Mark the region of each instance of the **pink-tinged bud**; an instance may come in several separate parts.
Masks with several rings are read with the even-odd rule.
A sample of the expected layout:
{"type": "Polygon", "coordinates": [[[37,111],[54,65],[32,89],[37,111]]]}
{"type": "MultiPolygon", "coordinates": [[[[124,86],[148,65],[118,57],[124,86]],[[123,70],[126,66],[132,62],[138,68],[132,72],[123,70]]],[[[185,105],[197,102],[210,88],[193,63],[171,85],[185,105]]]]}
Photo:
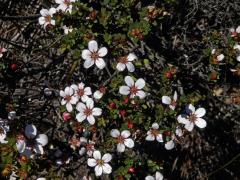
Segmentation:
{"type": "Polygon", "coordinates": [[[129,98],[128,97],[124,99],[124,104],[128,104],[129,102],[129,98]]]}
{"type": "Polygon", "coordinates": [[[71,118],[71,114],[67,112],[65,112],[64,111],[63,116],[64,121],[69,121],[71,118]]]}
{"type": "Polygon", "coordinates": [[[124,110],[120,110],[119,112],[122,117],[125,117],[126,113],[126,111],[124,110]]]}

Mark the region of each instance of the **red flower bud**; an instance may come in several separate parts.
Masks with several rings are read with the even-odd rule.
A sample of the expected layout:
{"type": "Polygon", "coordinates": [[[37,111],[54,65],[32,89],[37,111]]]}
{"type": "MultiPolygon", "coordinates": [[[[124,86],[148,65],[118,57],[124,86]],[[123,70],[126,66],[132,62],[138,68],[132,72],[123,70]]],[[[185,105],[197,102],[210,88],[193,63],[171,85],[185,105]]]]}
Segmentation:
{"type": "Polygon", "coordinates": [[[67,112],[65,112],[64,111],[63,116],[64,121],[69,121],[71,118],[71,114],[67,112]]]}
{"type": "Polygon", "coordinates": [[[17,69],[17,64],[13,63],[15,64],[11,64],[11,69],[12,71],[16,71],[17,69]]]}
{"type": "Polygon", "coordinates": [[[128,128],[131,129],[133,128],[134,124],[130,121],[128,121],[128,128]]]}
{"type": "Polygon", "coordinates": [[[124,104],[128,104],[129,100],[129,98],[128,97],[124,99],[124,104]]]}
{"type": "Polygon", "coordinates": [[[173,77],[173,76],[172,72],[168,72],[164,75],[169,79],[172,79],[173,77]]]}
{"type": "Polygon", "coordinates": [[[110,102],[112,103],[109,103],[109,109],[115,109],[116,108],[116,104],[114,102],[110,102]]]}
{"type": "Polygon", "coordinates": [[[129,173],[135,173],[135,168],[134,167],[130,167],[128,170],[129,173]]]}
{"type": "Polygon", "coordinates": [[[126,110],[120,110],[120,112],[119,112],[122,117],[125,117],[126,113],[126,110]]]}
{"type": "Polygon", "coordinates": [[[164,133],[162,133],[166,136],[167,136],[171,137],[171,133],[172,135],[171,131],[164,131],[164,133]]]}

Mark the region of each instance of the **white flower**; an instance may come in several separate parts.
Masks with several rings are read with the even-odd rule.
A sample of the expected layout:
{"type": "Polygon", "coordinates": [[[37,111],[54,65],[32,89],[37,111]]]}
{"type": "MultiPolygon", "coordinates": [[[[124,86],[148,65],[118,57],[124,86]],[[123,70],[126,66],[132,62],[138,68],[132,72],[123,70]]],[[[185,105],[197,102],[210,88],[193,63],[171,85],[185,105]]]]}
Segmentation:
{"type": "Polygon", "coordinates": [[[146,140],[149,141],[154,141],[155,139],[159,142],[163,142],[163,138],[161,133],[160,135],[159,129],[159,125],[157,123],[153,123],[151,128],[147,133],[147,135],[146,140]]]}
{"type": "Polygon", "coordinates": [[[85,84],[81,82],[81,83],[77,85],[75,84],[71,85],[71,88],[74,89],[75,93],[75,96],[79,98],[82,98],[80,99],[84,102],[86,102],[89,97],[87,96],[89,96],[93,93],[92,92],[90,87],[85,87],[85,84]]]}
{"type": "Polygon", "coordinates": [[[94,98],[98,100],[101,99],[104,94],[106,90],[106,88],[104,87],[100,87],[100,89],[94,92],[93,97],[94,95],[94,98]]]}
{"type": "Polygon", "coordinates": [[[95,167],[95,175],[97,176],[101,176],[103,174],[110,174],[112,171],[112,167],[108,164],[111,160],[112,159],[112,155],[108,153],[104,154],[102,158],[101,155],[100,151],[94,151],[93,156],[93,158],[89,158],[87,162],[88,166],[93,167],[95,167]]]}
{"type": "Polygon", "coordinates": [[[174,148],[175,147],[175,143],[174,143],[173,139],[165,143],[165,149],[170,150],[174,148]]]}
{"type": "Polygon", "coordinates": [[[64,99],[61,100],[61,105],[66,105],[66,108],[68,112],[72,112],[73,109],[72,104],[76,104],[78,101],[78,100],[77,96],[74,96],[74,89],[71,87],[66,87],[64,91],[61,90],[60,92],[60,96],[64,99]]]}
{"type": "Polygon", "coordinates": [[[165,149],[170,150],[174,148],[175,146],[175,142],[179,142],[178,138],[182,136],[183,136],[183,132],[181,128],[177,127],[176,126],[175,134],[172,135],[170,140],[165,143],[165,149]]]}
{"type": "Polygon", "coordinates": [[[173,110],[175,110],[177,103],[176,104],[177,100],[177,93],[175,90],[174,94],[173,99],[172,101],[171,98],[168,96],[162,96],[162,103],[170,106],[168,107],[173,110]]]}
{"type": "Polygon", "coordinates": [[[16,144],[18,152],[23,154],[24,155],[28,157],[31,157],[33,151],[34,152],[38,154],[42,154],[44,153],[43,148],[48,142],[48,138],[47,135],[43,134],[38,134],[37,136],[37,130],[35,126],[33,125],[27,125],[25,128],[25,134],[26,138],[25,138],[22,136],[20,136],[21,138],[18,137],[17,139],[17,143],[16,144]]]}
{"type": "Polygon", "coordinates": [[[49,10],[45,9],[42,9],[40,12],[40,13],[42,16],[41,18],[40,16],[38,20],[40,25],[44,25],[44,29],[45,27],[46,29],[47,25],[53,25],[54,27],[55,23],[55,20],[52,18],[55,13],[56,13],[56,9],[54,8],[50,8],[49,10]]]}
{"type": "Polygon", "coordinates": [[[84,68],[88,69],[89,68],[94,64],[96,64],[96,65],[99,69],[103,69],[106,65],[106,64],[102,57],[104,57],[106,55],[108,51],[106,47],[101,47],[103,48],[98,49],[98,44],[95,40],[91,40],[88,44],[88,49],[84,49],[82,52],[82,57],[85,61],[84,64],[84,68]]]}
{"type": "Polygon", "coordinates": [[[72,11],[72,2],[75,2],[75,0],[55,0],[56,3],[60,5],[57,7],[57,10],[62,10],[63,12],[67,12],[71,13],[72,11]]]}
{"type": "Polygon", "coordinates": [[[94,151],[95,151],[95,146],[94,148],[95,142],[94,141],[88,140],[88,142],[86,143],[82,143],[84,144],[84,148],[83,146],[79,151],[79,154],[82,155],[84,155],[86,153],[90,158],[92,156],[94,151]]]}
{"type": "Polygon", "coordinates": [[[216,49],[213,49],[211,52],[213,56],[214,54],[214,59],[218,62],[222,61],[225,57],[224,55],[219,53],[216,49]]]}
{"type": "Polygon", "coordinates": [[[134,60],[137,58],[135,54],[131,53],[127,56],[124,56],[119,58],[119,62],[116,67],[118,71],[123,71],[127,66],[128,71],[130,72],[134,72],[135,70],[135,68],[132,62],[134,60]]]}
{"type": "Polygon", "coordinates": [[[8,119],[13,120],[16,118],[16,111],[10,111],[8,114],[8,119]]]}
{"type": "Polygon", "coordinates": [[[81,102],[78,103],[76,107],[76,108],[79,112],[76,116],[76,120],[77,118],[78,122],[80,122],[84,121],[86,118],[87,120],[92,126],[95,122],[95,117],[93,116],[100,116],[102,113],[102,109],[94,107],[94,101],[90,98],[88,98],[86,102],[86,104],[85,104],[81,102]]]}
{"type": "Polygon", "coordinates": [[[239,44],[235,44],[234,47],[235,50],[237,50],[237,57],[236,58],[239,63],[240,61],[240,45],[239,44]]]}
{"type": "Polygon", "coordinates": [[[64,34],[68,34],[72,32],[73,30],[73,29],[68,27],[65,25],[62,27],[64,31],[64,34]]]}
{"type": "Polygon", "coordinates": [[[117,151],[120,152],[124,152],[125,150],[125,146],[129,148],[133,148],[134,146],[134,141],[130,138],[128,137],[131,135],[130,131],[126,130],[125,130],[120,133],[120,131],[116,129],[112,129],[110,133],[112,137],[116,138],[117,142],[117,151]]]}
{"type": "Polygon", "coordinates": [[[41,178],[37,178],[37,180],[46,180],[46,178],[40,177],[41,178]]]}
{"type": "Polygon", "coordinates": [[[156,172],[155,177],[151,176],[149,176],[145,177],[145,180],[163,180],[163,176],[160,172],[156,172]]]}
{"type": "Polygon", "coordinates": [[[196,111],[195,108],[192,104],[189,104],[186,108],[186,113],[188,114],[183,114],[179,115],[177,119],[179,123],[181,123],[185,125],[185,129],[189,130],[187,131],[192,131],[194,127],[194,124],[200,128],[205,128],[207,124],[206,125],[206,121],[201,118],[205,115],[206,111],[204,108],[198,108],[196,111]]]}
{"type": "Polygon", "coordinates": [[[0,118],[0,144],[5,144],[9,141],[6,141],[5,139],[7,136],[7,132],[9,131],[9,127],[6,123],[6,121],[5,121],[0,118]]]}
{"type": "Polygon", "coordinates": [[[0,58],[2,58],[3,54],[3,53],[7,51],[5,48],[0,48],[0,58]]]}
{"type": "Polygon", "coordinates": [[[145,98],[146,95],[144,91],[141,90],[143,87],[144,89],[145,83],[144,79],[141,78],[136,81],[136,84],[134,81],[131,76],[126,76],[125,79],[125,84],[126,82],[127,86],[121,86],[119,89],[119,93],[123,95],[129,95],[130,93],[130,98],[135,98],[133,97],[137,96],[141,99],[145,98]]]}

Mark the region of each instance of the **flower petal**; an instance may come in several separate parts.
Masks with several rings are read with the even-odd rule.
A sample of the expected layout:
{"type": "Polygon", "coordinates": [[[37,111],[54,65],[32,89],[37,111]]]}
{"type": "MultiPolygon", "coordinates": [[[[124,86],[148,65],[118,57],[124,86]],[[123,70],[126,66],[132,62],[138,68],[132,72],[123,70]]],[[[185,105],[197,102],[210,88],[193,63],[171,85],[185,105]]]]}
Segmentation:
{"type": "Polygon", "coordinates": [[[160,172],[156,172],[156,176],[155,174],[156,178],[156,180],[163,180],[163,176],[160,172]]]}
{"type": "Polygon", "coordinates": [[[195,122],[196,123],[194,124],[200,128],[205,128],[207,124],[205,120],[201,118],[197,118],[195,122]]]}
{"type": "Polygon", "coordinates": [[[37,143],[34,147],[33,151],[34,149],[34,153],[35,152],[38,154],[42,154],[40,155],[44,154],[44,151],[42,146],[38,144],[37,143]]]}
{"type": "Polygon", "coordinates": [[[152,126],[153,129],[159,129],[159,125],[157,123],[153,123],[152,126]]]}
{"type": "Polygon", "coordinates": [[[93,108],[92,113],[94,116],[100,116],[102,113],[102,109],[100,108],[93,108]]]}
{"type": "Polygon", "coordinates": [[[134,67],[133,63],[129,62],[127,63],[126,64],[127,68],[129,72],[134,72],[135,71],[135,67],[134,67]]]}
{"type": "Polygon", "coordinates": [[[86,102],[86,107],[92,109],[93,109],[94,105],[94,102],[92,98],[88,98],[86,102]]]}
{"type": "Polygon", "coordinates": [[[188,124],[189,122],[189,121],[186,114],[182,114],[177,117],[177,121],[182,124],[188,124]]]}
{"type": "Polygon", "coordinates": [[[92,93],[91,88],[90,87],[86,87],[84,90],[84,94],[87,95],[91,95],[92,93]]]}
{"type": "Polygon", "coordinates": [[[173,140],[170,140],[172,141],[167,141],[169,142],[165,143],[165,149],[169,150],[173,149],[175,145],[173,140]]]}
{"type": "Polygon", "coordinates": [[[154,141],[155,140],[155,136],[151,134],[149,134],[145,139],[148,141],[154,141]]]}
{"type": "Polygon", "coordinates": [[[49,9],[49,13],[51,16],[56,13],[56,8],[53,8],[53,7],[49,9]]]}
{"type": "Polygon", "coordinates": [[[191,104],[190,104],[186,106],[186,112],[189,114],[191,114],[195,112],[195,107],[191,104]]]}
{"type": "Polygon", "coordinates": [[[125,145],[122,143],[118,143],[117,146],[117,151],[120,152],[124,152],[125,150],[125,145]]]}
{"type": "Polygon", "coordinates": [[[168,96],[162,96],[162,102],[163,104],[167,104],[167,105],[171,104],[171,98],[168,96]]]}
{"type": "Polygon", "coordinates": [[[106,163],[110,161],[111,161],[112,157],[112,155],[108,153],[107,153],[103,155],[102,160],[106,163]]]}
{"type": "Polygon", "coordinates": [[[203,117],[206,113],[206,112],[205,108],[198,108],[195,112],[194,114],[198,117],[203,117]]]}
{"type": "Polygon", "coordinates": [[[146,93],[144,91],[140,90],[138,92],[137,90],[136,97],[137,95],[140,99],[144,99],[146,97],[146,93]]]}
{"type": "Polygon", "coordinates": [[[40,13],[42,16],[45,16],[49,15],[49,11],[46,9],[42,9],[41,8],[40,13]]]}
{"type": "Polygon", "coordinates": [[[127,57],[128,61],[132,61],[138,58],[136,56],[134,53],[130,53],[127,57]]]}
{"type": "Polygon", "coordinates": [[[36,125],[30,124],[26,126],[25,129],[25,134],[27,137],[27,138],[31,139],[35,138],[35,137],[37,134],[37,130],[35,126],[36,125]]]}
{"type": "Polygon", "coordinates": [[[91,60],[89,59],[85,61],[84,64],[84,68],[88,69],[89,68],[94,64],[94,62],[91,58],[91,60]]]}
{"type": "Polygon", "coordinates": [[[96,66],[100,69],[103,69],[106,65],[105,61],[101,58],[98,58],[95,62],[96,66]]]}
{"type": "Polygon", "coordinates": [[[130,131],[126,130],[124,130],[121,132],[121,136],[124,138],[127,138],[131,135],[130,131]]]}
{"type": "Polygon", "coordinates": [[[127,86],[121,86],[119,89],[119,93],[123,95],[128,95],[130,92],[130,88],[127,86]]]}
{"type": "Polygon", "coordinates": [[[86,105],[84,103],[80,102],[79,102],[76,107],[76,109],[80,112],[84,112],[85,108],[86,110],[86,105]]]}
{"type": "Polygon", "coordinates": [[[156,137],[156,140],[159,142],[163,142],[163,139],[162,134],[158,134],[156,137]]]}
{"type": "Polygon", "coordinates": [[[117,138],[120,134],[119,130],[115,129],[112,129],[110,133],[111,136],[115,138],[117,138]]]}
{"type": "Polygon", "coordinates": [[[88,49],[92,52],[97,52],[98,50],[98,43],[94,40],[90,40],[92,41],[89,41],[88,45],[88,49]]]}
{"type": "Polygon", "coordinates": [[[125,146],[127,146],[129,148],[133,148],[134,146],[134,141],[132,139],[128,138],[129,139],[125,139],[124,142],[125,146]]]}
{"type": "Polygon", "coordinates": [[[94,96],[95,99],[101,99],[103,95],[103,93],[102,93],[98,90],[96,91],[95,91],[93,96],[94,96]]]}
{"type": "Polygon", "coordinates": [[[131,76],[126,76],[125,79],[125,83],[128,85],[126,86],[132,87],[134,85],[134,81],[131,76]]]}
{"type": "Polygon", "coordinates": [[[73,108],[71,103],[67,103],[66,106],[66,108],[68,112],[72,112],[73,108]]]}
{"type": "Polygon", "coordinates": [[[48,142],[48,136],[44,134],[39,134],[36,139],[36,140],[41,146],[45,146],[48,142]]]}
{"type": "Polygon", "coordinates": [[[135,84],[135,85],[137,89],[142,89],[145,85],[145,80],[141,78],[137,80],[135,84]]]}
{"type": "Polygon", "coordinates": [[[103,168],[103,173],[106,174],[111,174],[112,170],[112,168],[109,164],[105,163],[102,168],[103,168]]]}
{"type": "Polygon", "coordinates": [[[154,180],[156,179],[152,176],[147,176],[146,175],[145,180],[154,180]]]}
{"type": "Polygon", "coordinates": [[[25,141],[21,140],[19,141],[17,141],[16,146],[19,153],[23,153],[25,149],[26,145],[25,141]]]}
{"type": "Polygon", "coordinates": [[[98,53],[100,57],[101,57],[105,56],[108,52],[107,48],[105,47],[103,47],[99,49],[98,53]]]}
{"type": "Polygon", "coordinates": [[[185,124],[184,128],[185,126],[185,130],[186,128],[188,131],[192,131],[194,127],[194,124],[192,122],[188,122],[190,123],[185,124]]]}
{"type": "Polygon", "coordinates": [[[89,123],[89,124],[94,125],[95,123],[95,119],[93,115],[91,115],[87,117],[87,119],[89,123]]]}
{"type": "Polygon", "coordinates": [[[82,55],[81,55],[84,60],[92,60],[91,57],[91,52],[88,50],[86,49],[82,51],[82,55]]]}
{"type": "Polygon", "coordinates": [[[97,151],[94,151],[93,155],[94,159],[98,160],[101,159],[101,155],[100,151],[96,150],[97,151]]]}
{"type": "Polygon", "coordinates": [[[76,116],[76,118],[78,122],[82,122],[83,121],[87,118],[85,114],[81,112],[82,113],[78,113],[76,116]]]}
{"type": "Polygon", "coordinates": [[[116,67],[118,71],[124,71],[124,70],[126,66],[126,65],[122,63],[118,63],[116,67]]]}
{"type": "Polygon", "coordinates": [[[95,175],[97,176],[101,176],[102,174],[103,169],[102,166],[98,165],[95,167],[95,175]]]}
{"type": "Polygon", "coordinates": [[[88,166],[93,167],[97,165],[97,163],[95,159],[91,158],[89,158],[87,162],[88,166]]]}

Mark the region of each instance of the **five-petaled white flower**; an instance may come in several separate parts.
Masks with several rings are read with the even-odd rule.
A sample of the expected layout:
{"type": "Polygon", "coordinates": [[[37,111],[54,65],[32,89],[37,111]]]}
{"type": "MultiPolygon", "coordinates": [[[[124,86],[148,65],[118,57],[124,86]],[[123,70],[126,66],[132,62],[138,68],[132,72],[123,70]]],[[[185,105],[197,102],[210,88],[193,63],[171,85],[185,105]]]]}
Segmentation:
{"type": "Polygon", "coordinates": [[[7,51],[5,48],[1,48],[0,46],[0,58],[4,57],[3,56],[3,53],[7,51]]]}
{"type": "Polygon", "coordinates": [[[213,49],[211,52],[214,57],[214,59],[216,62],[220,62],[226,57],[224,55],[219,53],[216,49],[213,49]]]}
{"type": "Polygon", "coordinates": [[[145,177],[145,180],[163,180],[163,176],[160,172],[156,172],[155,177],[153,176],[149,176],[145,177]]]}
{"type": "Polygon", "coordinates": [[[62,27],[64,31],[64,35],[65,33],[66,35],[72,32],[73,30],[73,29],[68,27],[65,25],[62,27]]]}
{"type": "Polygon", "coordinates": [[[234,47],[234,48],[237,52],[236,51],[237,56],[236,57],[237,61],[239,61],[240,63],[240,45],[239,44],[235,44],[234,47]]]}
{"type": "Polygon", "coordinates": [[[49,10],[45,9],[42,9],[40,12],[40,13],[42,16],[41,18],[40,16],[38,20],[40,25],[44,25],[44,29],[45,28],[49,25],[53,25],[54,27],[55,23],[55,19],[54,21],[53,16],[56,12],[56,9],[54,8],[50,8],[49,10]]]}
{"type": "Polygon", "coordinates": [[[170,140],[165,143],[165,149],[170,150],[174,148],[175,146],[175,142],[179,142],[178,138],[182,136],[183,136],[183,132],[181,128],[177,127],[175,131],[175,134],[172,135],[170,140]]]}
{"type": "Polygon", "coordinates": [[[147,135],[146,140],[149,141],[154,141],[155,139],[159,142],[163,142],[163,138],[161,133],[159,131],[159,125],[157,123],[153,123],[151,128],[147,133],[147,135]]]}
{"type": "Polygon", "coordinates": [[[29,158],[32,154],[32,152],[34,152],[38,154],[42,154],[44,153],[43,148],[48,142],[48,138],[47,135],[43,134],[38,134],[37,136],[37,130],[35,126],[35,125],[30,124],[25,127],[25,137],[21,135],[17,137],[17,142],[16,144],[18,152],[21,153],[29,158]]]}
{"type": "Polygon", "coordinates": [[[6,141],[5,139],[7,136],[7,132],[9,131],[9,127],[6,123],[6,121],[5,121],[0,118],[0,144],[5,144],[9,141],[6,141]]]}
{"type": "Polygon", "coordinates": [[[79,98],[82,98],[80,99],[84,102],[86,102],[89,97],[87,96],[89,96],[93,93],[92,92],[90,87],[85,87],[85,84],[81,82],[81,83],[77,85],[75,84],[71,85],[71,88],[74,89],[75,93],[75,96],[79,98]]]}
{"type": "Polygon", "coordinates": [[[198,108],[196,111],[195,108],[192,104],[189,104],[186,108],[186,113],[188,114],[182,114],[177,117],[178,122],[183,124],[185,125],[185,129],[189,130],[187,131],[192,131],[194,127],[194,124],[200,128],[205,128],[207,124],[205,120],[201,118],[205,115],[206,111],[204,108],[198,108]]]}
{"type": "Polygon", "coordinates": [[[116,138],[117,144],[117,151],[120,152],[124,152],[125,150],[125,146],[129,148],[133,148],[134,146],[134,141],[130,138],[128,137],[131,135],[130,131],[126,130],[125,130],[120,133],[120,131],[116,129],[112,129],[110,133],[112,137],[116,138]]]}
{"type": "Polygon", "coordinates": [[[81,102],[78,103],[76,107],[76,108],[79,112],[76,116],[76,120],[77,118],[78,122],[80,122],[84,121],[86,118],[87,120],[92,126],[95,122],[95,117],[93,116],[100,116],[102,113],[102,109],[95,107],[94,109],[94,101],[90,98],[88,98],[86,102],[86,104],[85,104],[81,102]]]}
{"type": "Polygon", "coordinates": [[[104,154],[102,158],[101,155],[100,151],[94,151],[93,156],[93,158],[89,158],[87,162],[88,166],[93,167],[95,167],[95,175],[97,176],[101,176],[103,174],[110,174],[112,171],[112,167],[108,164],[111,160],[112,159],[112,155],[108,153],[104,154]]]}
{"type": "Polygon", "coordinates": [[[131,76],[126,76],[125,79],[125,84],[126,82],[127,86],[121,86],[119,89],[119,93],[123,95],[129,95],[130,93],[130,98],[135,98],[133,97],[137,96],[141,99],[145,98],[146,95],[144,91],[141,90],[143,87],[144,89],[145,83],[144,79],[141,78],[136,81],[136,84],[134,81],[131,76]]]}
{"type": "Polygon", "coordinates": [[[84,49],[82,52],[82,57],[85,61],[84,64],[84,68],[88,69],[89,68],[94,64],[96,64],[96,65],[99,69],[103,69],[106,65],[106,64],[102,57],[104,57],[107,53],[108,51],[106,47],[101,47],[99,50],[98,45],[98,43],[94,40],[90,40],[88,44],[88,49],[84,49]]]}
{"type": "Polygon", "coordinates": [[[67,12],[71,13],[72,11],[72,3],[76,1],[74,0],[55,0],[56,3],[60,5],[57,7],[57,10],[62,10],[63,12],[67,12]]]}
{"type": "Polygon", "coordinates": [[[72,104],[76,104],[78,101],[78,97],[76,96],[74,96],[74,89],[71,87],[66,87],[64,91],[61,90],[60,92],[60,96],[64,98],[61,101],[61,105],[66,105],[66,108],[68,112],[72,112],[73,109],[72,104]]]}
{"type": "Polygon", "coordinates": [[[177,92],[175,91],[174,93],[173,100],[168,96],[162,96],[162,103],[170,106],[168,107],[173,110],[175,110],[177,103],[177,92]]]}
{"type": "Polygon", "coordinates": [[[86,153],[90,158],[92,156],[94,151],[95,151],[95,142],[90,140],[86,141],[88,142],[83,142],[80,144],[84,146],[79,150],[79,154],[82,155],[86,153]]]}
{"type": "Polygon", "coordinates": [[[135,54],[131,53],[127,56],[124,56],[119,58],[118,61],[119,61],[116,67],[118,71],[124,71],[124,70],[127,66],[128,71],[130,72],[134,72],[135,70],[135,68],[132,62],[134,60],[137,58],[135,54]]]}

